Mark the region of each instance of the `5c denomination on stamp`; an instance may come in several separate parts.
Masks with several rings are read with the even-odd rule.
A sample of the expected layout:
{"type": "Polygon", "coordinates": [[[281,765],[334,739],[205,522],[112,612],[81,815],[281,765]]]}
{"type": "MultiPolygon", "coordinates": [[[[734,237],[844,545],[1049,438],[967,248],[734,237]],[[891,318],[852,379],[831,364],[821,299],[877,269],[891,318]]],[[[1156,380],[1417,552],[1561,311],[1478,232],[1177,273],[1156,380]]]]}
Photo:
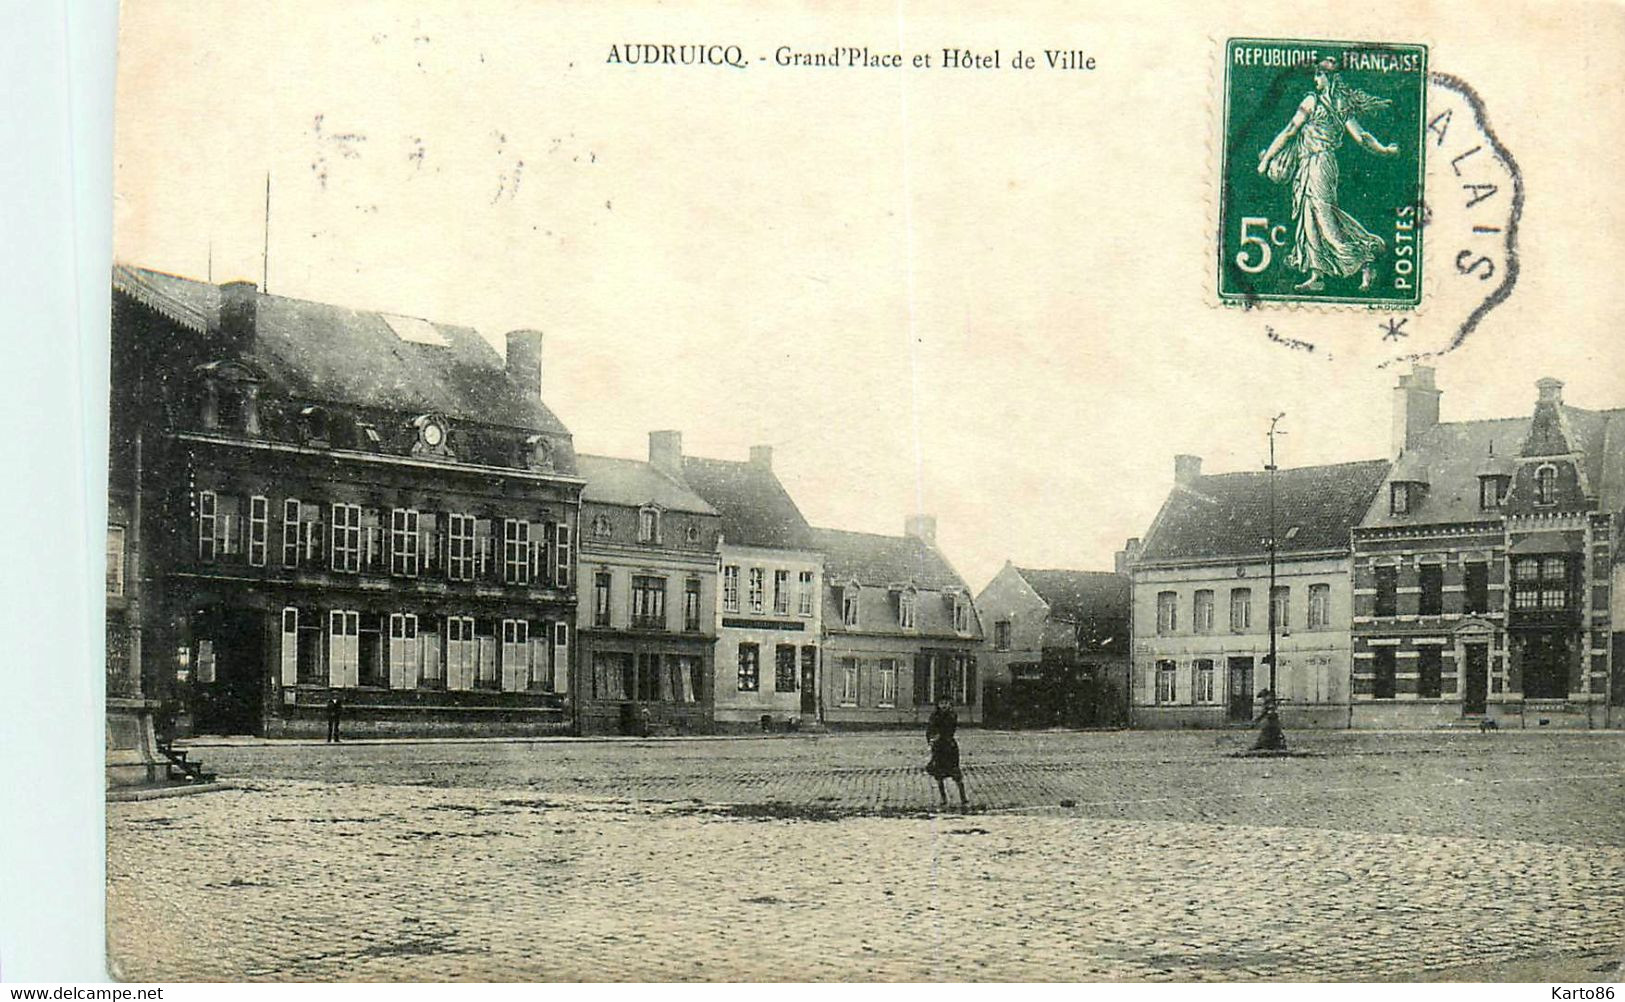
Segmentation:
{"type": "Polygon", "coordinates": [[[1248,304],[1272,301],[1360,304],[1393,308],[1415,307],[1421,300],[1427,51],[1422,45],[1298,40],[1230,39],[1226,46],[1217,281],[1221,300],[1248,304]]]}

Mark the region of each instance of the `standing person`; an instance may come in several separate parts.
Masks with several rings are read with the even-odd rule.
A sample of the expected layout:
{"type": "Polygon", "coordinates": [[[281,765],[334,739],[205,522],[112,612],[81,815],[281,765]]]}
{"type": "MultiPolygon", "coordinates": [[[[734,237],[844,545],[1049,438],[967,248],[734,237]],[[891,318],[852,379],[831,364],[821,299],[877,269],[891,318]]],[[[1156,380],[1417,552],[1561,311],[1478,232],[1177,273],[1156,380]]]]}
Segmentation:
{"type": "Polygon", "coordinates": [[[944,807],[948,803],[944,780],[950,777],[955,781],[962,808],[968,804],[960,763],[960,753],[955,737],[957,718],[949,698],[945,697],[938,701],[936,709],[928,720],[926,736],[932,754],[926,770],[935,779],[941,803],[944,807]]]}
{"type": "Polygon", "coordinates": [[[1309,276],[1296,289],[1315,291],[1324,289],[1324,276],[1345,277],[1359,273],[1361,291],[1370,287],[1375,259],[1384,252],[1386,244],[1340,207],[1338,151],[1346,137],[1377,156],[1394,156],[1400,151],[1397,144],[1382,144],[1360,122],[1356,116],[1381,109],[1392,103],[1388,99],[1375,97],[1342,82],[1335,60],[1325,59],[1315,64],[1314,91],[1302,99],[1293,117],[1259,156],[1258,172],[1277,182],[1291,181],[1295,242],[1287,260],[1290,267],[1309,276]]]}
{"type": "Polygon", "coordinates": [[[1286,739],[1279,719],[1278,708],[1278,699],[1272,690],[1266,689],[1257,694],[1262,701],[1263,709],[1256,722],[1262,725],[1252,750],[1286,751],[1286,739]]]}
{"type": "Polygon", "coordinates": [[[340,743],[340,724],[343,708],[343,703],[339,696],[335,694],[329,700],[326,706],[327,738],[327,743],[340,743]]]}

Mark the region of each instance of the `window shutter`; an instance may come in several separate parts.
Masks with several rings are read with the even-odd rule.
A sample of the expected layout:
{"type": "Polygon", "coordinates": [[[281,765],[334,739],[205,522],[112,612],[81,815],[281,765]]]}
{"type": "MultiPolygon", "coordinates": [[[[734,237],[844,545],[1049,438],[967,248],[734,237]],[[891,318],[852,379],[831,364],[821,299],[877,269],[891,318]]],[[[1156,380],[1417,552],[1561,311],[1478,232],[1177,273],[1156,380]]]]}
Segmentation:
{"type": "Polygon", "coordinates": [[[388,621],[388,631],[387,645],[389,685],[391,689],[405,689],[404,678],[405,653],[404,648],[404,620],[400,614],[390,614],[388,621]]]}
{"type": "Polygon", "coordinates": [[[555,692],[566,695],[569,691],[569,668],[570,664],[569,643],[569,627],[567,623],[560,622],[553,625],[553,688],[555,692]]]}
{"type": "Polygon", "coordinates": [[[966,705],[974,706],[977,701],[978,688],[977,683],[977,667],[976,658],[972,655],[966,655],[964,676],[966,689],[964,699],[966,705]]]}
{"type": "Polygon", "coordinates": [[[291,687],[298,683],[297,642],[298,610],[293,608],[283,608],[282,613],[280,664],[281,684],[285,687],[291,687]]]}
{"type": "Polygon", "coordinates": [[[913,687],[915,705],[928,705],[930,701],[930,656],[923,653],[916,653],[914,660],[913,687]]]}

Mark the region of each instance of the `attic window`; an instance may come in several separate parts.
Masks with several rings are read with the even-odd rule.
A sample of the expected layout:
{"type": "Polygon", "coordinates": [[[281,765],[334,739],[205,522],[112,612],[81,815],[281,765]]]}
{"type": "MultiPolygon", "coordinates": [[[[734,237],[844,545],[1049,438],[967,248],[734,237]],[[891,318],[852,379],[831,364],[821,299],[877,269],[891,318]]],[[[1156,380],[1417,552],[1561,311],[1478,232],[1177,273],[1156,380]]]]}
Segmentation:
{"type": "Polygon", "coordinates": [[[905,587],[897,592],[898,612],[898,619],[899,627],[906,630],[916,629],[917,621],[916,609],[917,605],[917,595],[913,587],[905,587]]]}
{"type": "Polygon", "coordinates": [[[1390,485],[1390,513],[1397,515],[1407,514],[1411,511],[1416,499],[1413,495],[1414,484],[1407,482],[1395,482],[1390,485]]]}
{"type": "Polygon", "coordinates": [[[1299,525],[1293,525],[1288,529],[1283,538],[1288,542],[1292,541],[1298,534],[1301,528],[1299,525]]]}
{"type": "Polygon", "coordinates": [[[612,534],[612,528],[610,520],[605,514],[600,513],[593,518],[592,525],[592,533],[595,538],[608,539],[612,534]]]}
{"type": "Polygon", "coordinates": [[[382,438],[375,425],[363,422],[356,422],[356,429],[359,434],[359,438],[362,445],[371,451],[378,452],[382,444],[382,438]]]}
{"type": "Polygon", "coordinates": [[[1552,464],[1544,464],[1537,469],[1535,475],[1535,504],[1545,506],[1554,505],[1556,500],[1557,468],[1552,464]]]}
{"type": "Polygon", "coordinates": [[[661,512],[658,507],[651,505],[640,508],[638,541],[642,543],[659,543],[662,537],[661,526],[661,512]]]}
{"type": "Polygon", "coordinates": [[[328,440],[328,416],[326,410],[319,406],[312,405],[300,409],[299,414],[305,436],[308,444],[317,445],[325,445],[328,440]]]}
{"type": "Polygon", "coordinates": [[[383,319],[397,337],[406,342],[441,347],[448,347],[449,343],[441,332],[432,324],[427,321],[417,318],[386,314],[382,314],[383,319]]]}
{"type": "Polygon", "coordinates": [[[1482,510],[1494,510],[1502,507],[1510,484],[1510,477],[1498,475],[1485,475],[1480,477],[1480,506],[1482,510]]]}

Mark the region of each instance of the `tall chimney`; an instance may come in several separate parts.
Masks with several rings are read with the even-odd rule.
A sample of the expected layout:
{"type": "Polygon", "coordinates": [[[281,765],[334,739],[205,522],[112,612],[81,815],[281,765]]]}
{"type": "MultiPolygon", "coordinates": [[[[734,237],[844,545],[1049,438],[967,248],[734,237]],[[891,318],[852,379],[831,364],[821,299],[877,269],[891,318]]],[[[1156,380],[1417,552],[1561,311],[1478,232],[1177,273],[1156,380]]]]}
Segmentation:
{"type": "Polygon", "coordinates": [[[1546,377],[1537,381],[1538,403],[1562,404],[1563,381],[1550,377],[1546,377]]]}
{"type": "Polygon", "coordinates": [[[1185,454],[1175,455],[1175,483],[1180,486],[1191,487],[1201,476],[1202,460],[1200,456],[1185,454]]]}
{"type": "Polygon", "coordinates": [[[683,465],[682,432],[675,430],[663,430],[649,432],[649,463],[658,470],[681,482],[684,476],[683,465]]]}
{"type": "Polygon", "coordinates": [[[924,513],[907,516],[905,520],[905,535],[919,539],[930,545],[935,546],[937,521],[934,515],[924,513]]]}
{"type": "Polygon", "coordinates": [[[523,329],[508,332],[506,336],[506,367],[510,380],[521,392],[534,399],[541,399],[541,358],[543,332],[536,330],[523,329]]]}
{"type": "Polygon", "coordinates": [[[258,289],[252,281],[238,280],[225,283],[220,286],[219,330],[228,354],[242,356],[251,353],[255,344],[257,329],[257,309],[258,289]]]}
{"type": "Polygon", "coordinates": [[[750,464],[766,469],[772,469],[772,461],[773,449],[771,445],[755,445],[749,449],[750,464]]]}
{"type": "Polygon", "coordinates": [[[1414,364],[1410,374],[1401,374],[1394,390],[1392,424],[1391,454],[1396,457],[1407,449],[1415,447],[1425,433],[1438,424],[1441,391],[1436,387],[1434,367],[1414,364]]]}

